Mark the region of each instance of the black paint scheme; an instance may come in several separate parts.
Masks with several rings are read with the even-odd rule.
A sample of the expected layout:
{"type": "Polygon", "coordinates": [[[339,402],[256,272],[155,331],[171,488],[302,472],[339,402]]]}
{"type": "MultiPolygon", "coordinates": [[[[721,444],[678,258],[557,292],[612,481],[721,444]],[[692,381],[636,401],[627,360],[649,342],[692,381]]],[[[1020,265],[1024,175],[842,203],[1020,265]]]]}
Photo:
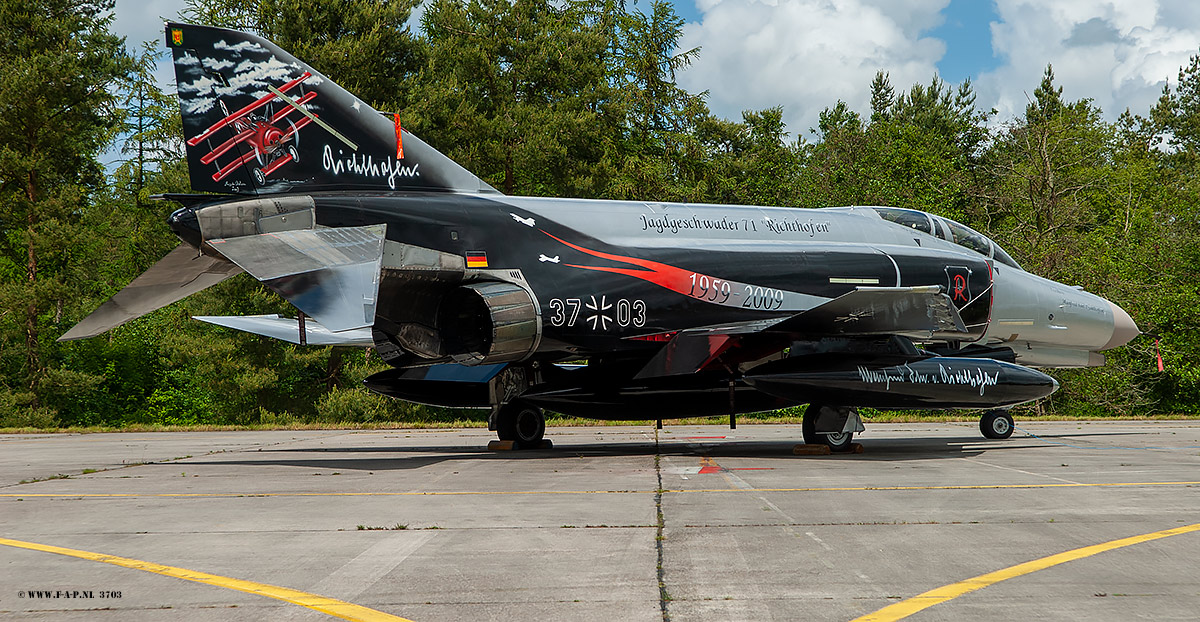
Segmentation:
{"type": "Polygon", "coordinates": [[[968,347],[982,340],[992,320],[996,263],[1021,269],[985,237],[958,244],[944,226],[923,213],[868,207],[803,210],[784,208],[506,197],[291,55],[253,34],[170,22],[165,31],[175,61],[193,189],[214,194],[170,197],[184,204],[168,221],[180,238],[207,259],[194,275],[175,267],[178,292],[146,301],[133,292],[69,338],[87,337],[195,291],[194,278],[203,271],[206,285],[245,269],[304,311],[298,318],[237,317],[239,328],[277,337],[282,325],[303,343],[315,323],[324,324],[323,343],[370,344],[394,369],[373,376],[365,384],[378,393],[426,404],[503,409],[517,403],[598,419],[635,419],[746,413],[816,402],[836,407],[941,408],[1005,406],[1043,397],[1057,388],[1048,376],[1012,363],[1012,349],[968,347]],[[240,119],[252,114],[281,133],[296,152],[263,158],[240,119]],[[296,266],[292,271],[278,252],[294,253],[296,266]]]}
{"type": "MultiPolygon", "coordinates": [[[[174,51],[194,188],[242,195],[311,197],[316,227],[345,228],[386,225],[386,240],[371,331],[376,348],[397,370],[372,376],[366,386],[383,394],[439,406],[494,407],[518,399],[566,413],[604,419],[743,413],[831,399],[839,406],[948,407],[1005,404],[1040,397],[1018,387],[1030,380],[1047,390],[1053,382],[1039,372],[991,369],[1004,364],[981,358],[955,359],[979,372],[1005,376],[985,399],[961,399],[962,385],[925,383],[918,394],[857,379],[858,367],[890,367],[898,347],[913,364],[932,355],[913,346],[913,341],[957,346],[979,340],[991,319],[992,258],[878,217],[870,208],[803,211],[769,208],[521,198],[502,195],[273,44],[252,35],[183,24],[167,24],[167,41],[174,51]],[[234,137],[223,121],[252,106],[280,109],[288,104],[264,89],[271,82],[288,86],[328,128],[309,124],[296,132],[301,156],[275,170],[265,185],[248,174],[228,174],[220,183],[198,160],[234,137]]],[[[204,207],[188,206],[170,220],[182,239],[202,248],[204,235],[190,214],[204,207]]]]}

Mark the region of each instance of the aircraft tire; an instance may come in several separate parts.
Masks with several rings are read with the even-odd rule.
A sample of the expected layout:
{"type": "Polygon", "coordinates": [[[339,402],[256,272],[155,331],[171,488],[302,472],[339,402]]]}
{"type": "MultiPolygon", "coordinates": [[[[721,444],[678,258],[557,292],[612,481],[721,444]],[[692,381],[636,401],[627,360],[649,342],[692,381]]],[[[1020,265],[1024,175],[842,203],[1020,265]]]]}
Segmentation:
{"type": "Polygon", "coordinates": [[[1015,427],[1012,417],[1007,411],[997,410],[984,412],[980,420],[980,428],[981,432],[985,438],[996,440],[1001,440],[1010,438],[1014,431],[1015,427]]]}
{"type": "Polygon", "coordinates": [[[514,441],[518,448],[525,449],[539,448],[544,437],[545,427],[545,417],[541,409],[520,401],[515,401],[503,406],[498,414],[497,430],[500,440],[507,440],[514,441]]]}
{"type": "Polygon", "coordinates": [[[815,429],[816,420],[819,412],[826,405],[820,404],[810,404],[807,408],[803,417],[802,426],[802,432],[805,443],[812,445],[828,445],[833,452],[846,451],[852,444],[853,432],[842,432],[831,434],[818,433],[815,429]]]}

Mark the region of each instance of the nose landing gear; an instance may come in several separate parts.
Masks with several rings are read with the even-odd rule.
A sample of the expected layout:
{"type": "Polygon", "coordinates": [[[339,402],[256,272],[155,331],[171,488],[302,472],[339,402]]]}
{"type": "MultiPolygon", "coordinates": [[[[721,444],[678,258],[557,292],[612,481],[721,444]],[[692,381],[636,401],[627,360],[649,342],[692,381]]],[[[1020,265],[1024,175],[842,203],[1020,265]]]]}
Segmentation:
{"type": "Polygon", "coordinates": [[[1007,411],[999,410],[986,411],[981,417],[980,422],[980,430],[984,437],[989,439],[1000,440],[1010,438],[1013,433],[1015,427],[1012,417],[1007,411]]]}
{"type": "Polygon", "coordinates": [[[854,432],[862,431],[863,427],[856,410],[852,408],[841,408],[818,404],[810,404],[804,413],[802,425],[802,432],[805,443],[811,445],[827,445],[833,453],[849,451],[852,444],[854,432]]]}

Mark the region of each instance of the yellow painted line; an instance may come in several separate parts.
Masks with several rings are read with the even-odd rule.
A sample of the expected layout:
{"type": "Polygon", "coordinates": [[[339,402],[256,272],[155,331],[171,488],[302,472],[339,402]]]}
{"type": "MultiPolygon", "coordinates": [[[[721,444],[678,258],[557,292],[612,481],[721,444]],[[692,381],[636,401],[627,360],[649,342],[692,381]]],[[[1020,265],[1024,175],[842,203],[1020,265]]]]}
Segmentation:
{"type": "Polygon", "coordinates": [[[339,600],[283,587],[211,574],[133,559],[73,549],[16,540],[0,538],[0,545],[56,554],[105,563],[248,593],[284,601],[346,620],[366,622],[413,622],[407,619],[339,600]]]}
{"type": "Polygon", "coordinates": [[[1177,535],[1200,531],[1200,524],[1193,525],[1149,533],[1076,549],[1006,568],[932,590],[858,618],[851,622],[891,622],[905,618],[933,606],[1005,580],[1025,575],[1057,565],[1095,555],[1103,552],[1177,535]]]}
{"type": "Polygon", "coordinates": [[[335,492],[187,493],[0,493],[0,498],[70,498],[74,499],[93,498],[244,498],[267,497],[364,497],[421,496],[567,495],[687,493],[803,492],[850,492],[885,491],[1021,489],[1130,487],[1177,487],[1200,486],[1200,481],[1178,481],[1174,482],[1126,482],[1002,484],[905,486],[826,487],[780,488],[724,488],[678,489],[585,490],[465,491],[351,492],[335,492]]]}

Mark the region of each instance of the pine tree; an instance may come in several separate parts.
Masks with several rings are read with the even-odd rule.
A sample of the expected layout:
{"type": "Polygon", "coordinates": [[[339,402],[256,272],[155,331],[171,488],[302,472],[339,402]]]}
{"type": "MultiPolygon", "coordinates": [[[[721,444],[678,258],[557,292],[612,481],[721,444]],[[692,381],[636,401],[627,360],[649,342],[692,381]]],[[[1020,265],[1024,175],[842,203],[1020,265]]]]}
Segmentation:
{"type": "Polygon", "coordinates": [[[7,401],[37,411],[47,393],[55,391],[52,359],[58,350],[52,343],[66,308],[73,304],[73,283],[86,278],[89,262],[82,252],[88,232],[79,226],[79,217],[103,182],[103,170],[97,158],[123,125],[115,87],[133,67],[121,40],[108,32],[114,4],[112,0],[2,0],[0,8],[0,128],[0,311],[0,371],[6,386],[0,389],[12,396],[7,401]]]}

